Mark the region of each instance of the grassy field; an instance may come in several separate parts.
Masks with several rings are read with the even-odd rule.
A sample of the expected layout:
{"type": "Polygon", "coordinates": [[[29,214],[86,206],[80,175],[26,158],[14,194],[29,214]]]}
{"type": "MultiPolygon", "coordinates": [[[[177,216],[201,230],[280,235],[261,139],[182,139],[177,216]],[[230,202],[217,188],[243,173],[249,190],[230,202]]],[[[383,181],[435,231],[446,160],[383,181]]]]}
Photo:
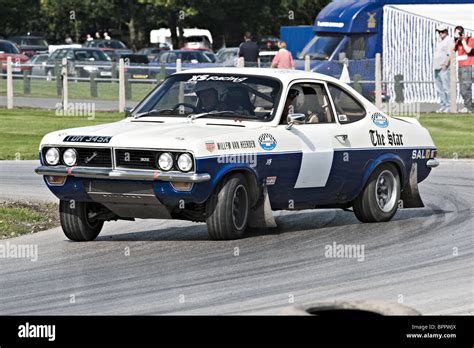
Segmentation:
{"type": "MultiPolygon", "coordinates": [[[[40,109],[20,109],[8,110],[0,108],[0,160],[11,159],[38,159],[38,147],[41,139],[46,133],[60,129],[87,126],[103,123],[118,121],[124,117],[122,113],[96,112],[95,120],[89,120],[85,117],[69,116],[56,116],[55,111],[40,109]]],[[[419,118],[422,125],[428,128],[438,149],[439,157],[448,158],[474,158],[474,115],[424,114],[419,118]]]]}
{"type": "Polygon", "coordinates": [[[0,160],[10,159],[37,159],[39,144],[43,136],[47,133],[56,130],[93,125],[117,121],[124,118],[123,113],[95,112],[95,120],[90,120],[85,116],[56,116],[55,110],[33,109],[17,109],[9,110],[0,108],[0,160]]]}
{"type": "Polygon", "coordinates": [[[0,202],[0,240],[3,239],[48,229],[59,225],[58,205],[51,203],[46,204],[40,203],[1,202],[0,202]]]}
{"type": "MultiPolygon", "coordinates": [[[[70,82],[68,86],[68,94],[70,99],[79,99],[92,100],[96,99],[105,100],[118,100],[119,93],[118,88],[118,83],[104,82],[98,84],[97,89],[98,97],[96,98],[91,97],[90,87],[90,83],[86,82],[70,82]]],[[[61,98],[61,97],[57,95],[57,88],[56,81],[36,80],[31,80],[31,93],[27,95],[24,94],[22,79],[13,79],[13,86],[14,96],[40,97],[61,98]]],[[[139,101],[143,99],[156,85],[151,83],[133,83],[131,86],[131,96],[130,100],[139,101]]],[[[6,95],[6,79],[0,79],[0,95],[6,95]]]]}

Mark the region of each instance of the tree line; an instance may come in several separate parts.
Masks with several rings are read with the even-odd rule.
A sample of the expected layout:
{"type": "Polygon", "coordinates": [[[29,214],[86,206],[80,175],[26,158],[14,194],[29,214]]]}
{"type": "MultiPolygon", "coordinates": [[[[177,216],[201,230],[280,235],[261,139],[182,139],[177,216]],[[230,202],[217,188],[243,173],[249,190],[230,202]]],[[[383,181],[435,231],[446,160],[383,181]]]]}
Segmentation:
{"type": "Polygon", "coordinates": [[[70,37],[76,42],[83,42],[87,33],[93,35],[97,30],[101,33],[106,31],[114,38],[122,39],[131,47],[137,49],[148,45],[150,29],[179,27],[177,35],[172,29],[172,39],[174,47],[181,47],[183,43],[182,28],[191,27],[210,29],[215,41],[215,49],[224,43],[228,46],[235,46],[241,41],[244,32],[249,31],[257,37],[265,35],[279,35],[279,28],[283,25],[312,25],[316,15],[330,0],[153,0],[0,0],[0,35],[6,37],[16,34],[39,33],[45,35],[50,43],[63,43],[66,37],[70,37]]]}

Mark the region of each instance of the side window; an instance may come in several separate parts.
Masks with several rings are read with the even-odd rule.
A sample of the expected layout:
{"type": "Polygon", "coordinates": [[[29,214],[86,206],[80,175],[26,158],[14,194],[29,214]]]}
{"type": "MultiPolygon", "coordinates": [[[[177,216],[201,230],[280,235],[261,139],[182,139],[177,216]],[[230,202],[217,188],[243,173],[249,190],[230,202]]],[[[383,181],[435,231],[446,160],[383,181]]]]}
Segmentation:
{"type": "Polygon", "coordinates": [[[170,63],[175,63],[177,59],[177,57],[176,53],[172,52],[168,53],[168,55],[167,62],[170,63]]]}
{"type": "Polygon", "coordinates": [[[167,61],[167,57],[168,59],[169,53],[167,52],[165,53],[163,53],[160,58],[160,63],[166,63],[167,61]]]}
{"type": "Polygon", "coordinates": [[[345,46],[344,50],[346,54],[346,58],[350,59],[351,60],[357,60],[366,59],[367,55],[366,54],[366,44],[367,36],[350,36],[345,46]]]}
{"type": "Polygon", "coordinates": [[[351,95],[347,92],[341,88],[337,86],[332,84],[328,84],[329,90],[332,97],[339,120],[342,124],[355,122],[361,120],[366,116],[366,112],[362,105],[351,95]]]}
{"type": "Polygon", "coordinates": [[[287,114],[305,114],[304,124],[334,123],[335,121],[331,108],[329,98],[323,84],[309,83],[299,83],[292,86],[286,100],[285,109],[282,118],[282,122],[286,123],[287,114]]]}

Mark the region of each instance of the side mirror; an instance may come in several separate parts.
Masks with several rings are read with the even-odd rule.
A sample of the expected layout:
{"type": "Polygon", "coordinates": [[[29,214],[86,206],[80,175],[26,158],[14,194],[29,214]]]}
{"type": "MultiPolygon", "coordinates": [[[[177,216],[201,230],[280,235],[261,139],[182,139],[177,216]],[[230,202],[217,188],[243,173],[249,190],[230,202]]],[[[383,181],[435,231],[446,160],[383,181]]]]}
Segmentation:
{"type": "Polygon", "coordinates": [[[133,111],[133,108],[131,107],[125,107],[124,109],[125,117],[130,117],[133,111]]]}
{"type": "Polygon", "coordinates": [[[286,127],[287,130],[290,130],[294,124],[299,124],[304,123],[306,119],[306,115],[303,113],[292,113],[294,114],[289,114],[287,117],[287,121],[288,125],[286,127]]]}

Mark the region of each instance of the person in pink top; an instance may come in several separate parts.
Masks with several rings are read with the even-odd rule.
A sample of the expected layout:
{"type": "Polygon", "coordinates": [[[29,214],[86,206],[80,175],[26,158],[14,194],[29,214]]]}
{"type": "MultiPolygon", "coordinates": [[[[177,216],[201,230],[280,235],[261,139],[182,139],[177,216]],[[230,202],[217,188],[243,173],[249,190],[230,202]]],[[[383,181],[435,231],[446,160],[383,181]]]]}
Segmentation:
{"type": "Polygon", "coordinates": [[[291,52],[290,52],[285,48],[287,47],[285,42],[283,41],[279,41],[278,44],[279,50],[272,61],[272,68],[287,69],[294,69],[294,63],[291,52]]]}

